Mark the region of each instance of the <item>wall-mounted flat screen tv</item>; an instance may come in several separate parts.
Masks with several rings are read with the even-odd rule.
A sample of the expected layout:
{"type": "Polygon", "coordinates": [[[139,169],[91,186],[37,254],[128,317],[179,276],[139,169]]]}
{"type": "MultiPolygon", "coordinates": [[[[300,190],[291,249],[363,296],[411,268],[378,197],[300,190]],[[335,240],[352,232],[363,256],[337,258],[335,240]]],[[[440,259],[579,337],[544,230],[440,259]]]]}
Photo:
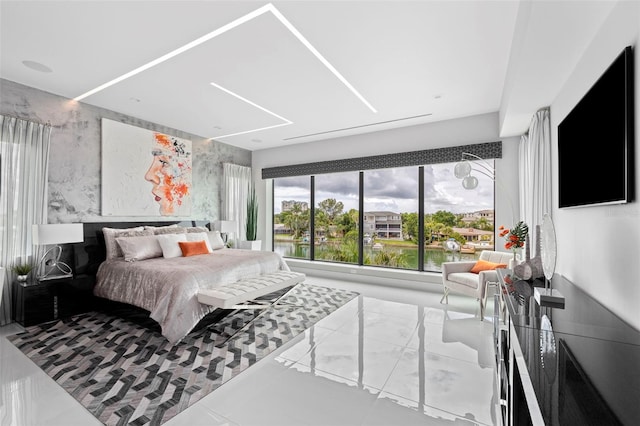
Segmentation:
{"type": "Polygon", "coordinates": [[[626,47],[558,126],[559,207],[564,208],[605,204],[620,204],[632,201],[634,193],[633,149],[634,151],[633,52],[631,47],[626,47]]]}

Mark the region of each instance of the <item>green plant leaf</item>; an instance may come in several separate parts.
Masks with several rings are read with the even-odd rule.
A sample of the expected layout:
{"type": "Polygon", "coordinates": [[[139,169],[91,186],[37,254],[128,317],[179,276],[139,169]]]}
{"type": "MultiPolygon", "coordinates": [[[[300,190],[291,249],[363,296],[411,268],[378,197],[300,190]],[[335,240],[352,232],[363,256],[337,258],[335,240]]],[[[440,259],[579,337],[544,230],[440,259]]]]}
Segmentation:
{"type": "Polygon", "coordinates": [[[257,237],[258,204],[253,184],[250,184],[249,189],[249,195],[247,200],[246,231],[246,239],[249,241],[255,241],[257,237]]]}

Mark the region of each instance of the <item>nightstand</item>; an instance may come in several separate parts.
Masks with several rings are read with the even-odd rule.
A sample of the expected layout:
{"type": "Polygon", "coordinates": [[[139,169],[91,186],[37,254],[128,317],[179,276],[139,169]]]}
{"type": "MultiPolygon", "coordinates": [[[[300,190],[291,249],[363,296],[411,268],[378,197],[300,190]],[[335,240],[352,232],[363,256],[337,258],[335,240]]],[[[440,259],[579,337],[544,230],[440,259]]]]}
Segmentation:
{"type": "Polygon", "coordinates": [[[93,283],[81,278],[63,277],[44,280],[39,280],[35,278],[31,278],[25,282],[14,281],[14,305],[15,321],[26,327],[67,317],[93,309],[93,298],[92,291],[93,283]]]}

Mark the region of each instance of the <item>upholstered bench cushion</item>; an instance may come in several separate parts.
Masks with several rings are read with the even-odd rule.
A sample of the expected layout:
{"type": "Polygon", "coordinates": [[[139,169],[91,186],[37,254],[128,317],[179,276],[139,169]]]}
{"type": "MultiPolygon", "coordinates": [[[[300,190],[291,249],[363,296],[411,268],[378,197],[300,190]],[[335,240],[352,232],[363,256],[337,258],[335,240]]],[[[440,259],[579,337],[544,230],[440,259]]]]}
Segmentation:
{"type": "Polygon", "coordinates": [[[198,294],[198,302],[219,308],[229,309],[240,303],[251,301],[257,298],[281,289],[295,285],[303,281],[306,274],[289,271],[279,271],[276,272],[248,278],[212,289],[200,290],[198,294]]]}
{"type": "Polygon", "coordinates": [[[469,272],[454,272],[456,273],[451,273],[447,275],[447,280],[460,284],[476,289],[479,284],[478,274],[469,272]]]}

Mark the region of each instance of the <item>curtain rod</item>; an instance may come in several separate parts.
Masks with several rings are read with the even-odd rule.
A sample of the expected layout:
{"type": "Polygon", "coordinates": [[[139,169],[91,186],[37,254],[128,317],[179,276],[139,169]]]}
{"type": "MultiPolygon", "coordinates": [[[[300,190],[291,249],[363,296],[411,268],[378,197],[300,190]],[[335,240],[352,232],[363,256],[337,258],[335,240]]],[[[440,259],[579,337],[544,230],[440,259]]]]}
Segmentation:
{"type": "Polygon", "coordinates": [[[49,121],[48,119],[46,123],[36,120],[27,118],[25,118],[11,114],[7,114],[3,113],[1,115],[5,117],[12,118],[37,124],[41,124],[45,126],[54,128],[58,128],[61,126],[55,126],[51,124],[50,119],[49,121]]]}
{"type": "Polygon", "coordinates": [[[550,106],[546,106],[538,109],[533,115],[530,121],[530,125],[527,129],[525,133],[522,135],[527,135],[527,137],[529,133],[531,128],[531,124],[532,124],[536,115],[540,112],[544,112],[546,111],[550,113],[550,106]]]}

